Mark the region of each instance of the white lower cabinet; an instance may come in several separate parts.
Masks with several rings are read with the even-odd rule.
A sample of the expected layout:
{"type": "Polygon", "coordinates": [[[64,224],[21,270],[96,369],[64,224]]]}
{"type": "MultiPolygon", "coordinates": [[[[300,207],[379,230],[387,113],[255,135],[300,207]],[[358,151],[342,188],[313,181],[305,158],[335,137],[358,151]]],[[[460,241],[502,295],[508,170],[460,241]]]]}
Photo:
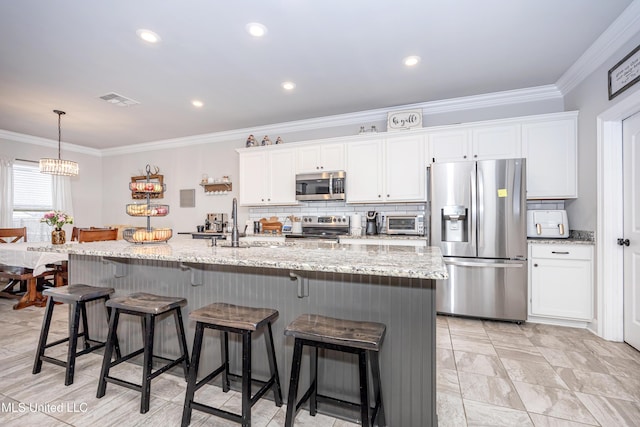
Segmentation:
{"type": "Polygon", "coordinates": [[[589,322],[593,320],[594,291],[593,286],[593,246],[587,245],[529,243],[529,293],[530,297],[529,316],[563,320],[569,320],[589,322]]]}

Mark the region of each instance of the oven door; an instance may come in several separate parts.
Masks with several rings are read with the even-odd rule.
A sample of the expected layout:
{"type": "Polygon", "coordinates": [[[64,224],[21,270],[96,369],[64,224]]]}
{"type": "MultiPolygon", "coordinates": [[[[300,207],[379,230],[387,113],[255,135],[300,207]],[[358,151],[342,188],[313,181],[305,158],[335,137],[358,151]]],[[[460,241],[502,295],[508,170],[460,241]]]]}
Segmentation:
{"type": "Polygon", "coordinates": [[[386,221],[387,234],[394,234],[415,235],[419,234],[418,225],[417,223],[418,221],[416,216],[387,216],[386,221]]]}

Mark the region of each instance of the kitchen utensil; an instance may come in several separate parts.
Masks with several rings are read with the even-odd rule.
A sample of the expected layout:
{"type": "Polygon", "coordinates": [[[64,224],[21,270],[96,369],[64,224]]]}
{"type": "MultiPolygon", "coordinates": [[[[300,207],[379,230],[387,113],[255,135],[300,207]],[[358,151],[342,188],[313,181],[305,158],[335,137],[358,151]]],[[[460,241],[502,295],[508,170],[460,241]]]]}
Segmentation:
{"type": "Polygon", "coordinates": [[[368,211],[367,213],[366,220],[367,218],[366,227],[366,235],[377,235],[378,233],[378,226],[377,222],[378,214],[376,211],[368,211]]]}

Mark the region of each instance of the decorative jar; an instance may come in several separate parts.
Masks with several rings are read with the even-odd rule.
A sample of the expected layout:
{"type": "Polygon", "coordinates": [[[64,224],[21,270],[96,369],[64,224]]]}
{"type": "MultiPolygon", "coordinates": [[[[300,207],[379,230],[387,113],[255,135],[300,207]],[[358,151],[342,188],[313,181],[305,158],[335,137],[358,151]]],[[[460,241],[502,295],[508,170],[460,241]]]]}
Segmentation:
{"type": "Polygon", "coordinates": [[[51,242],[53,245],[64,244],[66,243],[66,238],[65,231],[60,228],[56,228],[52,231],[51,236],[51,242]]]}

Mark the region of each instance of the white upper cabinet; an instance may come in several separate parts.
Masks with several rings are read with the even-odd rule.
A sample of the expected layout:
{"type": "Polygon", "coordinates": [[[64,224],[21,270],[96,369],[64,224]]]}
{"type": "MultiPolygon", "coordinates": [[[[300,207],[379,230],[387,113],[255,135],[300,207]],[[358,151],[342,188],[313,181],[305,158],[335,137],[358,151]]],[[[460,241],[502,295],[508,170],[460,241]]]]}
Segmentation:
{"type": "Polygon", "coordinates": [[[337,171],[345,169],[345,143],[325,143],[315,142],[312,144],[302,146],[296,149],[296,169],[297,173],[306,173],[328,171],[337,171]]]}
{"type": "Polygon", "coordinates": [[[577,124],[578,112],[569,112],[544,116],[522,124],[522,137],[523,155],[527,160],[527,199],[559,199],[574,198],[578,197],[577,180],[577,124]]]}
{"type": "Polygon", "coordinates": [[[521,146],[520,125],[516,123],[497,124],[493,122],[490,124],[475,124],[451,126],[447,129],[427,130],[427,146],[428,151],[427,158],[429,162],[445,162],[513,158],[521,158],[521,146]]]}
{"type": "Polygon", "coordinates": [[[283,149],[279,147],[274,149],[257,147],[240,151],[239,162],[239,183],[240,187],[239,196],[239,202],[243,205],[259,205],[296,204],[295,195],[295,150],[290,148],[283,149]]]}
{"type": "Polygon", "coordinates": [[[347,203],[372,203],[425,201],[426,163],[424,158],[425,146],[423,133],[414,133],[399,135],[388,135],[384,138],[347,143],[347,203]]]}
{"type": "Polygon", "coordinates": [[[346,190],[347,202],[354,203],[366,203],[379,202],[383,201],[383,150],[382,152],[383,140],[380,138],[354,141],[347,144],[346,190]]]}
{"type": "Polygon", "coordinates": [[[462,161],[469,160],[470,146],[469,132],[467,128],[453,127],[449,129],[435,130],[427,130],[427,157],[428,163],[437,162],[443,162],[462,161]]]}
{"type": "Polygon", "coordinates": [[[412,134],[414,135],[388,136],[384,142],[385,157],[384,194],[384,201],[392,202],[426,201],[425,187],[426,183],[426,169],[424,136],[420,134],[412,134]]]}
{"type": "Polygon", "coordinates": [[[504,159],[521,157],[521,146],[520,125],[517,123],[509,123],[505,124],[479,125],[470,128],[472,145],[472,160],[504,159]]]}

